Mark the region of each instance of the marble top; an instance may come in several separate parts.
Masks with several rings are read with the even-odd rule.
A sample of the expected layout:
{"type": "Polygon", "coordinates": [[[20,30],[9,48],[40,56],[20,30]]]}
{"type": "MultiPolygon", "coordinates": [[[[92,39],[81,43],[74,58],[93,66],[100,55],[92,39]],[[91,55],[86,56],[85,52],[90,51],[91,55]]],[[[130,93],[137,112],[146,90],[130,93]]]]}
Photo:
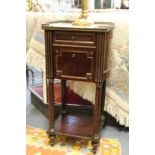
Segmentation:
{"type": "Polygon", "coordinates": [[[110,22],[95,22],[93,25],[89,26],[82,26],[74,25],[73,26],[72,21],[58,21],[56,22],[51,22],[44,24],[42,24],[42,28],[45,29],[49,29],[53,30],[54,29],[61,30],[65,29],[66,31],[66,29],[71,30],[89,31],[104,31],[102,32],[111,31],[113,28],[114,30],[114,24],[110,22]]]}

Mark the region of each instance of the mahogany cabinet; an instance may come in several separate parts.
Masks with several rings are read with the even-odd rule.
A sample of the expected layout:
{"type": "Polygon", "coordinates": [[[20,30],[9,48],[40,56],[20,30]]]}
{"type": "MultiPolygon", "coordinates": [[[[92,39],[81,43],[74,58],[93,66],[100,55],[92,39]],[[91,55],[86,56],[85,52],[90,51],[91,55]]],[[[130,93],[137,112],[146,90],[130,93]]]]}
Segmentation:
{"type": "Polygon", "coordinates": [[[105,92],[106,84],[106,80],[109,74],[110,68],[110,43],[112,36],[112,32],[114,27],[113,23],[96,23],[92,26],[85,27],[77,26],[73,26],[71,22],[51,22],[49,23],[41,25],[45,32],[45,39],[46,61],[46,72],[47,94],[47,98],[49,105],[49,128],[48,133],[52,144],[54,144],[56,135],[63,135],[76,137],[81,138],[86,138],[92,140],[93,147],[94,153],[100,138],[100,132],[103,124],[104,118],[102,111],[104,104],[105,92]],[[93,116],[80,114],[68,113],[65,104],[65,94],[66,80],[75,80],[89,82],[94,82],[96,85],[95,103],[93,106],[93,116]],[[55,118],[54,99],[54,78],[61,79],[62,83],[62,111],[59,116],[55,118]]]}

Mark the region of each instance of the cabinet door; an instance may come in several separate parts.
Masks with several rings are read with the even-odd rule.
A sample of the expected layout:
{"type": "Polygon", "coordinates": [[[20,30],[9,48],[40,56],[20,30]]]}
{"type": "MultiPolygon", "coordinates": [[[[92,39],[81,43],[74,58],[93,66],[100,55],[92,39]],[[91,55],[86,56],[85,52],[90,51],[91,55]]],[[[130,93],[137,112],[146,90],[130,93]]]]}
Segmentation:
{"type": "Polygon", "coordinates": [[[94,77],[94,71],[95,55],[95,51],[94,49],[78,48],[60,47],[54,47],[53,51],[54,53],[54,68],[55,78],[61,78],[78,80],[92,81],[94,77]]]}

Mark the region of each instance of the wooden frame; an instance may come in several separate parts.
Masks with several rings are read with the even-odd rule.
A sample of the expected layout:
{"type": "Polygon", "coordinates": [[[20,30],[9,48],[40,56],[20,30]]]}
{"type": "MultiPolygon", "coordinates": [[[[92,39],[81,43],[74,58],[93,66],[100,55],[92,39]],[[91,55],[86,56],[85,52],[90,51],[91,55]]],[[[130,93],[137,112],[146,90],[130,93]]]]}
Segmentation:
{"type": "MultiPolygon", "coordinates": [[[[46,69],[47,91],[47,100],[49,104],[48,110],[49,118],[49,128],[48,132],[52,146],[55,142],[55,135],[64,135],[83,138],[91,139],[93,146],[93,151],[95,154],[99,141],[100,137],[100,133],[104,120],[104,116],[102,110],[104,103],[106,84],[106,79],[109,74],[109,65],[107,60],[109,56],[110,48],[110,41],[112,37],[113,23],[106,23],[105,27],[103,22],[98,28],[84,28],[68,27],[63,27],[59,28],[59,27],[52,26],[52,23],[42,25],[45,30],[45,38],[46,60],[46,69]],[[95,44],[95,48],[93,54],[94,55],[93,59],[94,63],[93,68],[93,78],[91,79],[87,76],[83,80],[83,76],[79,76],[78,79],[79,80],[88,82],[87,81],[96,83],[96,88],[95,103],[93,106],[93,116],[83,115],[79,115],[67,112],[65,104],[65,94],[66,80],[70,79],[73,80],[77,80],[77,78],[74,72],[75,76],[70,76],[71,69],[66,69],[66,73],[65,77],[60,75],[59,77],[55,71],[58,66],[56,67],[55,60],[54,62],[56,56],[54,51],[55,49],[54,43],[54,39],[53,35],[55,31],[65,32],[68,31],[73,35],[78,32],[85,32],[86,34],[93,33],[96,39],[95,44]],[[56,119],[55,117],[54,94],[54,78],[60,78],[62,81],[62,112],[56,119]]],[[[84,45],[81,43],[82,47],[74,47],[74,39],[70,46],[72,45],[72,49],[73,53],[80,50],[80,51],[87,50],[87,46],[83,47],[84,45]]],[[[66,58],[64,62],[63,60],[62,64],[56,64],[60,66],[73,65],[70,60],[69,62],[66,58]]],[[[59,43],[58,49],[62,50],[67,47],[61,46],[66,42],[68,38],[63,38],[64,42],[59,43]]],[[[78,64],[75,63],[75,67],[78,68],[78,64]]],[[[89,71],[85,70],[83,71],[87,73],[89,71]]],[[[81,71],[85,68],[80,68],[81,71]]],[[[86,63],[81,61],[84,65],[86,63]]],[[[74,57],[72,57],[74,63],[74,57]]],[[[80,57],[76,59],[80,59],[80,57]]],[[[91,47],[88,48],[91,49],[91,47]]],[[[78,73],[81,74],[81,72],[78,73]]],[[[61,36],[64,37],[66,36],[61,36]]],[[[87,64],[90,65],[92,64],[87,64]]]]}

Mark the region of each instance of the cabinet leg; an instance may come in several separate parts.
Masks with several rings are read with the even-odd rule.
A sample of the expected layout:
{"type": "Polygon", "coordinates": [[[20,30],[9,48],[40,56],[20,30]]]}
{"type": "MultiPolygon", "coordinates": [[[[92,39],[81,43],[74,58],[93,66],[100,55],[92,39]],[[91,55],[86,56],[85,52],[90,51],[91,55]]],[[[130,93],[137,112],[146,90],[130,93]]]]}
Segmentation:
{"type": "Polygon", "coordinates": [[[54,146],[56,142],[56,138],[54,134],[53,136],[51,136],[49,137],[50,141],[50,145],[53,146],[54,146]]]}
{"type": "Polygon", "coordinates": [[[102,83],[97,83],[96,86],[96,90],[95,103],[93,113],[93,125],[94,137],[96,140],[95,136],[100,134],[101,126],[101,106],[102,92],[102,83]]]}
{"type": "Polygon", "coordinates": [[[48,133],[47,131],[50,141],[49,143],[52,147],[54,145],[56,141],[56,137],[54,131],[54,129],[50,129],[52,130],[48,130],[48,133]]]}
{"type": "Polygon", "coordinates": [[[95,141],[97,140],[93,141],[92,142],[93,147],[92,150],[93,154],[96,154],[98,146],[99,146],[99,140],[95,141]]]}
{"type": "Polygon", "coordinates": [[[101,119],[102,113],[101,107],[102,101],[102,82],[97,82],[96,85],[96,91],[95,102],[93,116],[93,127],[94,135],[92,143],[93,147],[94,148],[92,150],[95,155],[97,148],[99,144],[100,136],[102,118],[101,119]]]}
{"type": "Polygon", "coordinates": [[[105,99],[105,97],[106,93],[105,95],[106,91],[106,81],[105,79],[102,85],[102,93],[101,106],[101,120],[103,125],[105,121],[104,111],[105,99]]]}
{"type": "Polygon", "coordinates": [[[61,83],[61,88],[62,86],[61,90],[62,94],[61,92],[62,96],[62,114],[66,114],[66,109],[65,98],[66,92],[65,94],[66,88],[66,80],[63,80],[62,78],[61,83]]]}
{"type": "Polygon", "coordinates": [[[55,135],[54,134],[54,123],[55,119],[54,112],[54,79],[52,78],[50,79],[46,79],[47,83],[47,87],[46,85],[47,89],[47,93],[48,107],[49,105],[48,109],[49,123],[49,128],[48,132],[47,132],[49,136],[55,135]]]}

